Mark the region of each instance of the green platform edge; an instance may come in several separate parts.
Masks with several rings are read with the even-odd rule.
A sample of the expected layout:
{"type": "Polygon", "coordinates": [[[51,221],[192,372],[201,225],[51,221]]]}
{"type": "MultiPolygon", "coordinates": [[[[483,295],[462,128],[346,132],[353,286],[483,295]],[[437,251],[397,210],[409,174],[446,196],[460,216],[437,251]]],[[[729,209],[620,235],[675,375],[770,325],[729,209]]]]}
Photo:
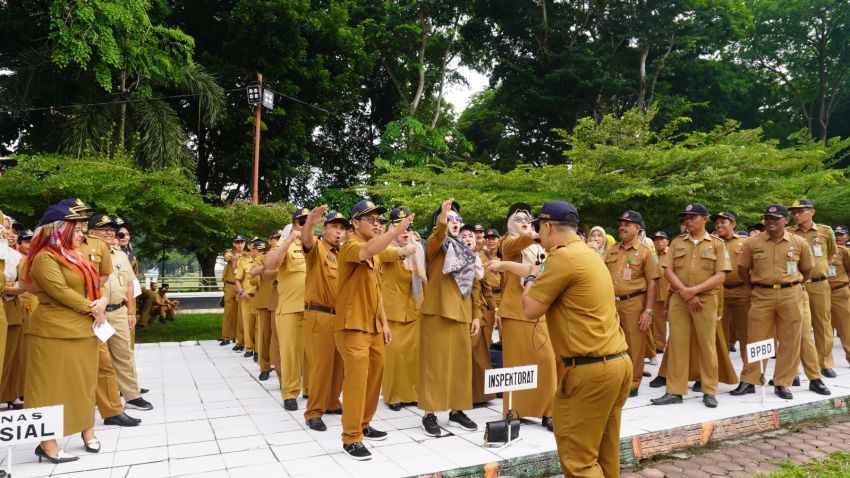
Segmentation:
{"type": "MultiPolygon", "coordinates": [[[[511,458],[492,463],[464,467],[433,473],[417,475],[421,477],[466,478],[477,478],[485,476],[485,466],[494,468],[498,465],[499,477],[548,477],[562,474],[558,455],[556,451],[547,452],[511,458]]],[[[827,399],[774,410],[779,413],[780,429],[811,420],[823,419],[850,414],[850,395],[832,396],[827,399]],[[835,403],[836,399],[841,402],[838,407],[835,403]]],[[[637,464],[632,448],[633,436],[620,439],[621,466],[629,466],[637,464]]],[[[681,427],[643,434],[636,437],[650,437],[658,433],[675,433],[677,429],[683,431],[702,426],[698,423],[681,427]]],[[[748,414],[739,416],[726,418],[721,420],[737,419],[754,415],[748,414]]],[[[683,450],[687,446],[680,449],[675,448],[670,451],[683,450]]]]}

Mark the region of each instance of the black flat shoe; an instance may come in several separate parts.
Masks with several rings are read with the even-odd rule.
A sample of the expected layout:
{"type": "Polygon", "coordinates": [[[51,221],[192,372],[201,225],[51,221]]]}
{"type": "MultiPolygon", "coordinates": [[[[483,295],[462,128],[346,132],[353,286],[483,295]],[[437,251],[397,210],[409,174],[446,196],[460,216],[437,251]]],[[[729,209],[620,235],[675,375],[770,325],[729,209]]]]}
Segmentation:
{"type": "Polygon", "coordinates": [[[393,410],[394,411],[400,411],[402,407],[401,403],[397,402],[395,403],[391,403],[387,405],[389,409],[393,410]]]}
{"type": "Polygon", "coordinates": [[[50,462],[54,464],[58,464],[76,461],[79,460],[79,457],[71,455],[67,453],[63,450],[59,450],[57,457],[52,457],[43,451],[40,445],[38,445],[35,450],[35,454],[38,458],[41,463],[42,459],[46,459],[50,462]]]}
{"type": "Polygon", "coordinates": [[[544,416],[542,419],[541,426],[545,427],[548,431],[552,432],[553,430],[553,418],[544,416]]]}
{"type": "Polygon", "coordinates": [[[327,410],[326,409],[325,414],[342,415],[343,411],[342,408],[338,408],[340,409],[331,410],[327,410]]]}
{"type": "Polygon", "coordinates": [[[96,437],[86,441],[82,433],[81,434],[81,438],[83,441],[85,450],[90,453],[99,453],[101,448],[101,444],[96,437]]]}
{"type": "Polygon", "coordinates": [[[747,394],[751,394],[755,393],[755,387],[753,384],[749,384],[744,382],[740,382],[734,390],[730,392],[730,395],[735,396],[739,396],[747,394]]]}
{"type": "Polygon", "coordinates": [[[656,351],[657,354],[663,354],[665,352],[664,349],[657,348],[656,351]]]}
{"type": "MultiPolygon", "coordinates": [[[[800,381],[799,376],[797,376],[793,379],[792,384],[792,386],[800,386],[800,381]]],[[[769,386],[774,386],[774,380],[772,379],[770,379],[768,383],[769,386]]]]}
{"type": "Polygon", "coordinates": [[[145,394],[149,392],[149,389],[144,388],[140,388],[140,394],[145,394]]]}
{"type": "Polygon", "coordinates": [[[138,426],[141,420],[137,420],[130,417],[124,413],[111,417],[104,419],[104,425],[115,425],[119,426],[128,427],[138,426]]]}
{"type": "Polygon", "coordinates": [[[294,411],[298,410],[297,402],[295,398],[291,398],[289,399],[285,399],[284,402],[284,406],[285,410],[290,411],[294,411]]]}
{"type": "Polygon", "coordinates": [[[638,395],[638,388],[634,387],[630,388],[629,396],[630,398],[639,396],[638,395]]]}
{"type": "Polygon", "coordinates": [[[236,352],[240,352],[244,351],[244,345],[239,345],[237,344],[231,349],[236,352]]]}
{"type": "Polygon", "coordinates": [[[15,410],[19,410],[23,409],[24,405],[23,403],[16,403],[9,401],[11,402],[7,402],[8,408],[9,409],[15,410]]]}
{"type": "Polygon", "coordinates": [[[662,397],[649,400],[654,405],[660,405],[679,404],[683,403],[682,395],[665,393],[662,397]]]}
{"type": "Polygon", "coordinates": [[[700,392],[702,391],[701,386],[701,381],[695,381],[693,387],[692,385],[692,390],[695,392],[700,392]]]}
{"type": "Polygon", "coordinates": [[[645,370],[645,372],[644,370],[642,374],[643,376],[644,377],[651,377],[651,373],[650,372],[645,370]]]}
{"type": "Polygon", "coordinates": [[[784,399],[789,400],[793,399],[793,395],[787,387],[781,386],[776,386],[774,390],[775,394],[781,398],[784,399]]]}
{"type": "Polygon", "coordinates": [[[652,380],[648,385],[652,388],[659,388],[665,386],[666,386],[666,378],[662,376],[658,376],[652,380]]]}
{"type": "Polygon", "coordinates": [[[837,377],[837,373],[831,368],[823,368],[825,369],[821,369],[821,374],[826,377],[831,378],[835,378],[837,377]]]}
{"type": "Polygon", "coordinates": [[[221,346],[225,346],[230,344],[231,343],[229,339],[221,339],[220,343],[218,344],[221,346]]]}
{"type": "Polygon", "coordinates": [[[268,371],[261,371],[258,378],[260,381],[264,381],[269,379],[270,372],[268,371]]]}
{"type": "Polygon", "coordinates": [[[827,388],[821,379],[810,380],[809,386],[809,390],[821,395],[831,395],[831,391],[827,388]]]}
{"type": "Polygon", "coordinates": [[[716,408],[718,405],[718,403],[715,396],[710,394],[705,394],[703,397],[703,402],[706,407],[711,408],[716,408]]]}
{"type": "Polygon", "coordinates": [[[255,351],[253,354],[253,359],[255,363],[258,362],[258,353],[255,351]]]}
{"type": "Polygon", "coordinates": [[[243,355],[243,357],[248,358],[255,356],[253,351],[246,351],[243,355]]]}
{"type": "Polygon", "coordinates": [[[306,420],[306,423],[309,428],[313,430],[322,432],[327,430],[326,426],[320,417],[317,417],[306,420]]]}

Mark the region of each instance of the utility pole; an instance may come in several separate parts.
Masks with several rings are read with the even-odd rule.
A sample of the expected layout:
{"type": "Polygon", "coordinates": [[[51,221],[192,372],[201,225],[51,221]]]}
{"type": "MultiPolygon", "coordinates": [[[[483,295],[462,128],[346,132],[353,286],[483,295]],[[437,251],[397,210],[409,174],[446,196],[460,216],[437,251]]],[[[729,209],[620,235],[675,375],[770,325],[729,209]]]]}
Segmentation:
{"type": "MultiPolygon", "coordinates": [[[[254,147],[253,170],[253,187],[252,202],[254,205],[258,205],[259,170],[260,148],[261,120],[262,102],[258,101],[255,107],[255,138],[254,147]]],[[[258,78],[260,94],[262,95],[263,87],[263,80],[262,73],[258,73],[258,78]]]]}

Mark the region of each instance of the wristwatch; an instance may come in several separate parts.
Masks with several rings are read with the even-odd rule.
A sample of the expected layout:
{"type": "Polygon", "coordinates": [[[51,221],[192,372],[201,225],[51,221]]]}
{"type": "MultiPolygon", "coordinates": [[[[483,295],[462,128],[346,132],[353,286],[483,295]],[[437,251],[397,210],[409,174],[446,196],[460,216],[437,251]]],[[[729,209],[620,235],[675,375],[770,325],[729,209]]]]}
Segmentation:
{"type": "Polygon", "coordinates": [[[650,316],[653,316],[654,314],[654,312],[652,308],[648,308],[644,310],[644,314],[645,313],[650,316]]]}
{"type": "Polygon", "coordinates": [[[525,277],[522,283],[523,288],[525,288],[529,282],[536,280],[537,276],[535,275],[529,275],[525,277]]]}

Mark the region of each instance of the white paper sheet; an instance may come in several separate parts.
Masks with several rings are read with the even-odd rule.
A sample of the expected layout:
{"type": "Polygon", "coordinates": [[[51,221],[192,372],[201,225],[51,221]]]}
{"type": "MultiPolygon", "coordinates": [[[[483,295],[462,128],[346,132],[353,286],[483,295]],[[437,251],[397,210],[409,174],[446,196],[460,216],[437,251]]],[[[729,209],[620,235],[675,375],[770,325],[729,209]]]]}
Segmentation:
{"type": "Polygon", "coordinates": [[[93,324],[92,328],[96,335],[98,339],[102,342],[106,343],[109,338],[116,333],[114,328],[110,325],[108,321],[104,321],[101,326],[97,327],[93,324]]]}
{"type": "Polygon", "coordinates": [[[134,277],[133,284],[133,294],[134,298],[139,296],[143,293],[142,292],[139,280],[135,278],[134,277]]]}

